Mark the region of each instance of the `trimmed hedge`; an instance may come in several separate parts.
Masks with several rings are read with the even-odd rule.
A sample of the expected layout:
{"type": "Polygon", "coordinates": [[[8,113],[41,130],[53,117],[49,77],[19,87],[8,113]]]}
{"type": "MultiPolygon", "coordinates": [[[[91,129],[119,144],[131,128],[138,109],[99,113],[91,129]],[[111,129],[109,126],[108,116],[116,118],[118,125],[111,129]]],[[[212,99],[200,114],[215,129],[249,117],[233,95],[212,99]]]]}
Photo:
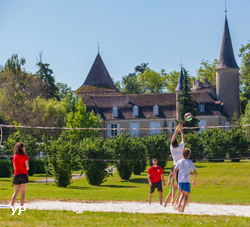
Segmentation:
{"type": "Polygon", "coordinates": [[[10,160],[4,159],[6,160],[0,160],[0,177],[10,177],[11,175],[12,162],[10,160]]]}

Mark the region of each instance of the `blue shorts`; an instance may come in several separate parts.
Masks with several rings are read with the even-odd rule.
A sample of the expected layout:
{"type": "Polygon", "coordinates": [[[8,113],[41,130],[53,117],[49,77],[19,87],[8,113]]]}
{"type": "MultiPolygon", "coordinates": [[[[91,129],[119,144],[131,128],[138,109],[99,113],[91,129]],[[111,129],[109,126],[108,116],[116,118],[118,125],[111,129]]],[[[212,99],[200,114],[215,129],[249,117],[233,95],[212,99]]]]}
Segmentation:
{"type": "Polygon", "coordinates": [[[190,193],[190,183],[181,183],[180,181],[179,186],[181,190],[181,192],[184,191],[184,192],[187,191],[190,193]]]}

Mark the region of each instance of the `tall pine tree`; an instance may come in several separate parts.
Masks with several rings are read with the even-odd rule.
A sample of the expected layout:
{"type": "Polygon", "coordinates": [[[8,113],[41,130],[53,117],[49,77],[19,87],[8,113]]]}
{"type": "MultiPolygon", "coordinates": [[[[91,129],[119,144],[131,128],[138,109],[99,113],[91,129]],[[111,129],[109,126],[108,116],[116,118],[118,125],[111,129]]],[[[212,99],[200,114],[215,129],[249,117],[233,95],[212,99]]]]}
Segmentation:
{"type": "Polygon", "coordinates": [[[195,102],[190,93],[191,91],[188,85],[188,77],[187,72],[183,67],[183,77],[184,75],[183,84],[183,88],[180,95],[178,97],[178,101],[179,101],[181,105],[178,112],[179,112],[181,118],[181,122],[183,125],[183,127],[194,127],[198,126],[199,121],[200,120],[196,118],[197,113],[198,115],[198,110],[195,104],[195,102]],[[183,116],[187,113],[191,113],[193,115],[193,119],[190,121],[186,121],[183,116]]]}

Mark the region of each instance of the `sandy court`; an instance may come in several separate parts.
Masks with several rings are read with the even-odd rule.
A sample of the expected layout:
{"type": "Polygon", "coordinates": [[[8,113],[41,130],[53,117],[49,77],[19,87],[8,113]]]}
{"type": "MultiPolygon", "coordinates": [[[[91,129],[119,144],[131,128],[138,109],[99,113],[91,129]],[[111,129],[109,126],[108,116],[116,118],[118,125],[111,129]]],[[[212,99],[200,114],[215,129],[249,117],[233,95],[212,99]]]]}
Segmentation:
{"type": "MultiPolygon", "coordinates": [[[[178,211],[174,211],[170,205],[165,208],[158,203],[154,203],[150,205],[148,203],[132,202],[105,202],[101,203],[71,202],[49,201],[41,201],[37,202],[24,203],[27,209],[50,210],[66,210],[73,211],[77,213],[80,213],[84,211],[91,211],[98,212],[96,211],[107,212],[115,212],[138,213],[179,213],[178,211]]],[[[230,215],[250,217],[250,206],[230,205],[216,205],[206,204],[190,203],[189,207],[185,208],[185,214],[208,215],[230,215]]],[[[5,204],[0,204],[0,208],[10,208],[10,206],[5,204]]],[[[19,205],[16,202],[15,207],[19,205]]]]}

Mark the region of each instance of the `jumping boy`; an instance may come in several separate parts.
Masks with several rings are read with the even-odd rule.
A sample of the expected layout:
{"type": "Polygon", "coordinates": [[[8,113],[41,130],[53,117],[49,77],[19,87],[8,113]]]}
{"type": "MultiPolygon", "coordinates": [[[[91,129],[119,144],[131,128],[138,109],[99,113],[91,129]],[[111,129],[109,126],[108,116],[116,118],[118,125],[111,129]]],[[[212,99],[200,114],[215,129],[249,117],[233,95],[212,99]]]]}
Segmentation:
{"type": "MultiPolygon", "coordinates": [[[[182,159],[183,159],[182,149],[183,151],[185,144],[185,138],[184,134],[182,130],[182,125],[183,124],[179,123],[172,138],[171,142],[170,149],[173,159],[174,164],[173,167],[174,167],[173,170],[174,172],[177,162],[182,159]],[[180,131],[182,138],[180,145],[176,139],[176,137],[179,131],[180,131]]],[[[174,187],[172,193],[172,205],[175,210],[178,203],[181,191],[178,188],[178,193],[176,201],[175,200],[175,196],[177,188],[174,187]]],[[[177,172],[177,184],[178,182],[178,170],[177,172]]]]}
{"type": "Polygon", "coordinates": [[[158,163],[157,159],[155,158],[152,159],[153,166],[150,167],[148,171],[148,180],[150,188],[149,200],[149,204],[151,204],[152,197],[154,192],[155,188],[157,188],[159,195],[160,205],[162,205],[162,190],[163,192],[162,185],[162,180],[163,182],[163,186],[165,186],[164,174],[163,169],[159,166],[157,165],[158,163]]]}
{"type": "Polygon", "coordinates": [[[189,200],[190,186],[190,173],[192,169],[194,173],[194,180],[192,184],[193,187],[195,187],[196,183],[196,179],[197,175],[196,168],[194,164],[189,158],[191,154],[191,150],[188,148],[184,148],[182,154],[183,152],[183,157],[185,158],[179,161],[178,160],[176,167],[174,171],[174,180],[175,178],[174,188],[177,188],[177,170],[179,170],[178,179],[179,186],[182,194],[179,201],[177,208],[178,211],[180,212],[184,212],[185,207],[189,200]],[[181,203],[184,198],[183,206],[181,208],[181,203]]]}
{"type": "MultiPolygon", "coordinates": [[[[168,196],[166,198],[164,205],[164,207],[166,207],[168,202],[169,202],[172,196],[173,185],[172,185],[171,185],[168,196]]],[[[174,167],[175,166],[172,166],[171,171],[169,175],[167,186],[169,187],[170,186],[170,182],[173,175],[174,167]]],[[[174,176],[173,178],[173,183],[174,185],[174,176]]]]}

